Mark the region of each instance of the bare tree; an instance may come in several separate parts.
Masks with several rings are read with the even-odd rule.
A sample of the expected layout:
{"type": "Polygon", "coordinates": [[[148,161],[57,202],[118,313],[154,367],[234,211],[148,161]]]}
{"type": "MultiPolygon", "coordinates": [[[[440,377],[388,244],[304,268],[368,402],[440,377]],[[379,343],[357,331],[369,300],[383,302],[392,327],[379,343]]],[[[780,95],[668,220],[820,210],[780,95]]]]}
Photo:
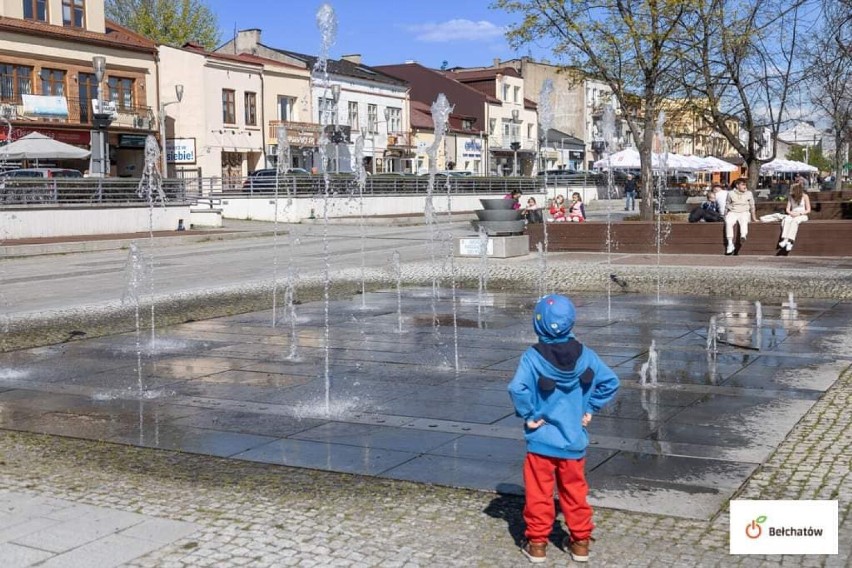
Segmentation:
{"type": "Polygon", "coordinates": [[[844,145],[852,142],[852,0],[847,0],[846,7],[833,0],[823,0],[822,27],[814,36],[807,49],[809,97],[814,107],[830,120],[834,138],[833,170],[836,177],[840,176],[845,157],[842,152],[844,145]]]}
{"type": "Polygon", "coordinates": [[[679,76],[682,80],[683,89],[695,112],[727,139],[748,166],[748,187],[754,189],[757,185],[761,165],[774,159],[777,136],[786,116],[786,106],[802,75],[799,58],[802,20],[800,9],[809,0],[705,0],[695,3],[683,22],[693,34],[692,40],[684,43],[679,76]],[[730,117],[735,117],[741,126],[738,133],[730,127],[730,117]]]}
{"type": "Polygon", "coordinates": [[[567,66],[577,67],[605,82],[610,88],[624,113],[623,117],[635,140],[640,141],[641,177],[644,189],[640,208],[643,220],[653,216],[653,188],[652,155],[656,122],[662,101],[672,95],[678,84],[672,80],[674,69],[681,56],[678,47],[684,43],[676,37],[686,29],[681,24],[689,3],[678,0],[495,0],[493,7],[524,16],[522,21],[510,27],[506,37],[516,48],[531,43],[547,42],[551,44],[555,56],[565,60],[567,66]]]}

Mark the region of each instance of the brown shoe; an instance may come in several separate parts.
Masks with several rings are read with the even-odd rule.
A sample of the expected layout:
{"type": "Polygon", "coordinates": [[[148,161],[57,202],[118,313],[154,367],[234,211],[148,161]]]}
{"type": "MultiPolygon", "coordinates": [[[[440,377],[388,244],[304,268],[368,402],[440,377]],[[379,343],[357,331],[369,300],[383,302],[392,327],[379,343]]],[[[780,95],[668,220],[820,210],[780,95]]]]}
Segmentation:
{"type": "Polygon", "coordinates": [[[536,542],[524,541],[521,548],[522,553],[533,563],[542,563],[546,561],[546,556],[547,542],[536,542]]]}
{"type": "Polygon", "coordinates": [[[570,536],[565,538],[564,545],[565,550],[570,552],[572,559],[576,562],[587,562],[589,558],[590,541],[593,539],[589,538],[578,540],[572,540],[570,536]]]}

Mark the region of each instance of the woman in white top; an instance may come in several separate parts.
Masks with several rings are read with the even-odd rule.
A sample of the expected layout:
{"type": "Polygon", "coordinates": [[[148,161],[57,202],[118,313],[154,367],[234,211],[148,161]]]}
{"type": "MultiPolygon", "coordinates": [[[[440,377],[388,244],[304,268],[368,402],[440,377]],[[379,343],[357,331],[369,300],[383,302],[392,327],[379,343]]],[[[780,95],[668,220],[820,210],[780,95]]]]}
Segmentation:
{"type": "Polygon", "coordinates": [[[778,247],[790,252],[792,250],[800,224],[808,220],[808,215],[811,211],[811,207],[809,196],[804,192],[804,188],[802,184],[797,182],[792,185],[786,208],[787,215],[782,219],[782,227],[781,240],[778,247]]]}

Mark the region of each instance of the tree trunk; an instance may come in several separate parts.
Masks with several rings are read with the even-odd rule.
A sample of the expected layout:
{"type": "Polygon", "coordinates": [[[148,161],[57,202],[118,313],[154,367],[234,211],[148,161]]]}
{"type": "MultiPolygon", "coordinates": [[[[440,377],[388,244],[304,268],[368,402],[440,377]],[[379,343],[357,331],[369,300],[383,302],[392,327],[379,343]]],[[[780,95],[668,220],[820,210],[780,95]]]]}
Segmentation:
{"type": "Polygon", "coordinates": [[[747,159],[747,186],[749,190],[754,191],[757,189],[759,179],[761,163],[755,155],[750,155],[747,159]]]}
{"type": "Polygon", "coordinates": [[[654,196],[653,155],[654,121],[652,112],[646,111],[643,127],[643,141],[639,148],[641,167],[640,173],[642,189],[642,195],[640,205],[640,218],[644,221],[649,221],[654,219],[654,196]]]}

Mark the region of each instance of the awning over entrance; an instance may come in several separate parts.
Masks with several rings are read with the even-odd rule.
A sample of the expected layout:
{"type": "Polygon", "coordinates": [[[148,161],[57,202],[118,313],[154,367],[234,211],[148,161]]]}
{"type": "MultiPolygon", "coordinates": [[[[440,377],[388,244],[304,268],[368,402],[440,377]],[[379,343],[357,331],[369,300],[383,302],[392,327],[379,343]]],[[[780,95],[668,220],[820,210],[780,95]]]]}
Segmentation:
{"type": "Polygon", "coordinates": [[[241,132],[226,130],[221,131],[215,130],[210,132],[210,141],[209,146],[220,148],[225,151],[234,152],[262,152],[263,148],[260,133],[255,133],[241,132]]]}

